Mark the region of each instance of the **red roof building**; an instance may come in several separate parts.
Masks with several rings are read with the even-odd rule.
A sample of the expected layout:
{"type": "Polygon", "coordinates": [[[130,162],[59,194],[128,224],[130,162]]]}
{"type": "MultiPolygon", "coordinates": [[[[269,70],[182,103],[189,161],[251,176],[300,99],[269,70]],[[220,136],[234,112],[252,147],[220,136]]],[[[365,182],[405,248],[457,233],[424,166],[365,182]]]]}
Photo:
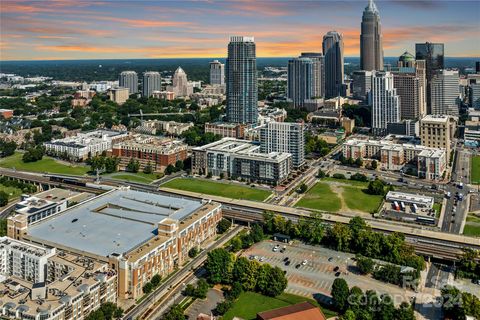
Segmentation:
{"type": "Polygon", "coordinates": [[[267,311],[258,313],[257,316],[257,320],[321,320],[326,320],[325,316],[320,309],[309,302],[303,302],[297,304],[267,311]]]}

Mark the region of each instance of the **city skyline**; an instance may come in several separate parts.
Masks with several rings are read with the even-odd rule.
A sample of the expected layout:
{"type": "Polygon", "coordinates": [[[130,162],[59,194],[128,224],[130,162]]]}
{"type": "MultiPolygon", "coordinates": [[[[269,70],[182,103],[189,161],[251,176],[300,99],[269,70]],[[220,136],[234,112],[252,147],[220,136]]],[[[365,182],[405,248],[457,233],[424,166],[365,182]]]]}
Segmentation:
{"type": "MultiPolygon", "coordinates": [[[[303,51],[320,51],[323,35],[331,29],[343,34],[346,56],[360,56],[360,25],[362,13],[368,1],[255,1],[248,0],[222,2],[218,1],[184,1],[140,2],[110,1],[96,2],[60,0],[56,1],[3,1],[1,11],[0,60],[29,60],[135,58],[162,58],[225,57],[229,35],[247,34],[256,37],[258,57],[283,57],[296,56],[303,51]]],[[[406,50],[414,52],[415,42],[445,42],[445,56],[480,57],[480,44],[471,40],[480,37],[480,3],[473,1],[420,1],[386,0],[376,2],[382,17],[382,28],[385,56],[399,56],[406,50]]]]}

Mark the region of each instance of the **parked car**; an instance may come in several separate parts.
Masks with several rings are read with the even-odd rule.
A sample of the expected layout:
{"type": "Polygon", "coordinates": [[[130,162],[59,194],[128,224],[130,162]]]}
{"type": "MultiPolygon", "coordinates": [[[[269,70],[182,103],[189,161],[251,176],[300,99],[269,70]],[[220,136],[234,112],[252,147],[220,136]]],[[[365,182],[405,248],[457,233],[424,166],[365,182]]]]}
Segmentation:
{"type": "Polygon", "coordinates": [[[329,257],[328,260],[329,262],[333,261],[333,257],[329,257]]]}
{"type": "Polygon", "coordinates": [[[296,269],[300,268],[301,264],[297,264],[295,267],[296,269]]]}
{"type": "Polygon", "coordinates": [[[341,274],[341,272],[336,272],[335,275],[335,277],[339,277],[341,274]]]}
{"type": "Polygon", "coordinates": [[[289,260],[289,257],[286,257],[282,260],[285,262],[289,260]]]}
{"type": "Polygon", "coordinates": [[[303,260],[302,265],[306,265],[308,262],[307,260],[303,260]]]}
{"type": "Polygon", "coordinates": [[[288,259],[285,263],[285,266],[289,266],[291,263],[290,259],[289,261],[288,259]]]}
{"type": "Polygon", "coordinates": [[[339,266],[337,266],[332,270],[335,272],[337,272],[339,270],[339,266]]]}

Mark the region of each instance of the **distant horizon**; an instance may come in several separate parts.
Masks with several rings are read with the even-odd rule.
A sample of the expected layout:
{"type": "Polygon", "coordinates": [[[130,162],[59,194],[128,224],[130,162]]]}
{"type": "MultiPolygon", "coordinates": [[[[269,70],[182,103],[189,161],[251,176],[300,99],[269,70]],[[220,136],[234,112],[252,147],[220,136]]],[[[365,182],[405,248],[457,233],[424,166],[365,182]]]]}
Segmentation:
{"type": "MultiPolygon", "coordinates": [[[[73,59],[47,59],[39,60],[41,59],[21,60],[6,60],[0,61],[0,69],[2,63],[21,62],[37,62],[60,61],[108,61],[131,60],[183,60],[202,59],[206,60],[210,59],[222,59],[224,60],[228,57],[165,57],[163,58],[95,58],[73,59]]],[[[478,59],[480,62],[480,56],[445,56],[445,59],[468,59],[473,60],[478,59]]],[[[290,59],[295,57],[293,56],[265,56],[261,57],[255,57],[258,59],[290,59]]],[[[345,56],[344,59],[360,59],[360,56],[345,56]]],[[[398,56],[385,56],[383,60],[390,59],[394,59],[400,57],[398,56]]]]}
{"type": "MultiPolygon", "coordinates": [[[[119,59],[171,59],[221,57],[226,55],[229,36],[234,35],[254,36],[257,44],[257,56],[266,58],[293,57],[307,51],[321,52],[323,35],[330,31],[335,30],[343,35],[344,53],[346,57],[358,57],[360,48],[360,25],[363,12],[369,0],[236,0],[222,1],[218,0],[200,1],[193,0],[173,1],[90,1],[84,0],[70,1],[2,0],[0,15],[0,61],[41,61],[119,59]]],[[[375,0],[380,15],[384,56],[400,56],[405,50],[414,53],[416,43],[436,42],[445,44],[445,55],[451,57],[480,57],[480,42],[474,40],[480,38],[480,1],[400,0],[375,0]]]]}

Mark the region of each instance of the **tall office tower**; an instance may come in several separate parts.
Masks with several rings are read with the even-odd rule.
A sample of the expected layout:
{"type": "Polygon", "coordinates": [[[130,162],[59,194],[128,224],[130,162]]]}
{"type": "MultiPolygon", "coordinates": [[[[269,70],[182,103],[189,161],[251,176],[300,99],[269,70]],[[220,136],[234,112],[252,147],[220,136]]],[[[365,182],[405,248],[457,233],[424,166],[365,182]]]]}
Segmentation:
{"type": "Polygon", "coordinates": [[[213,60],[215,61],[210,62],[210,84],[213,85],[224,85],[225,83],[225,65],[217,60],[213,60]]]}
{"type": "Polygon", "coordinates": [[[480,73],[480,61],[477,61],[476,64],[476,68],[475,66],[476,73],[480,73]]]}
{"type": "Polygon", "coordinates": [[[309,58],[313,61],[313,66],[314,90],[313,97],[318,98],[323,98],[325,95],[325,59],[322,53],[307,52],[305,53],[301,53],[301,58],[309,58]]]}
{"type": "Polygon", "coordinates": [[[431,81],[431,106],[432,114],[437,115],[447,115],[458,116],[459,112],[458,100],[460,95],[459,86],[459,73],[455,70],[439,70],[433,77],[431,81]]]}
{"type": "Polygon", "coordinates": [[[301,167],[305,162],[305,127],[303,123],[279,122],[270,122],[260,128],[260,150],[262,153],[279,152],[284,152],[292,154],[292,163],[294,167],[301,167]]]}
{"type": "Polygon", "coordinates": [[[334,31],[329,31],[323,38],[322,48],[325,59],[325,97],[327,98],[336,97],[342,95],[344,80],[344,73],[343,40],[342,35],[334,31]]]}
{"type": "Polygon", "coordinates": [[[396,123],[400,121],[399,98],[397,91],[394,87],[394,78],[392,73],[388,72],[376,72],[372,78],[372,88],[370,93],[372,101],[372,127],[374,135],[386,135],[387,123],[396,123]]]}
{"type": "Polygon", "coordinates": [[[154,91],[161,91],[161,76],[159,72],[149,71],[143,73],[143,96],[146,97],[150,97],[154,91]]]}
{"type": "Polygon", "coordinates": [[[189,85],[186,73],[184,71],[181,67],[178,67],[174,73],[172,81],[172,90],[175,94],[175,96],[180,97],[187,97],[193,93],[193,86],[189,85]]]}
{"type": "Polygon", "coordinates": [[[128,88],[129,90],[129,94],[133,94],[138,92],[138,77],[136,72],[134,71],[124,71],[120,73],[119,80],[119,86],[121,87],[128,88]]]}
{"type": "Polygon", "coordinates": [[[427,42],[425,43],[417,43],[415,47],[416,49],[416,60],[425,60],[426,68],[426,74],[427,90],[426,94],[427,100],[427,113],[432,115],[431,90],[431,81],[436,72],[445,68],[444,63],[444,43],[431,43],[427,42]]]}
{"type": "Polygon", "coordinates": [[[293,104],[294,108],[302,108],[305,100],[313,98],[315,89],[313,61],[309,58],[299,58],[295,58],[288,61],[287,97],[293,104]]]}
{"type": "Polygon", "coordinates": [[[469,87],[469,98],[470,106],[474,108],[475,109],[480,109],[480,83],[471,83],[469,87]]]}
{"type": "Polygon", "coordinates": [[[353,97],[357,99],[360,99],[366,101],[368,98],[368,93],[369,93],[371,89],[372,77],[373,73],[372,71],[358,70],[359,71],[354,71],[352,76],[353,84],[353,97]]]}
{"type": "Polygon", "coordinates": [[[232,36],[228,45],[228,57],[226,61],[226,82],[227,102],[226,113],[229,122],[238,123],[253,124],[257,122],[258,116],[258,110],[257,106],[258,100],[257,74],[256,65],[256,46],[253,37],[236,36],[232,36]]]}
{"type": "Polygon", "coordinates": [[[426,114],[426,90],[425,67],[425,61],[423,60],[416,61],[414,57],[410,53],[406,52],[399,57],[398,65],[399,67],[392,71],[394,78],[394,85],[400,98],[400,116],[402,120],[407,119],[418,119],[424,117],[426,114]]]}
{"type": "Polygon", "coordinates": [[[360,46],[360,69],[369,71],[376,70],[378,71],[383,70],[384,66],[383,57],[383,49],[380,18],[378,10],[373,0],[369,0],[369,2],[363,13],[361,25],[360,46]]]}

